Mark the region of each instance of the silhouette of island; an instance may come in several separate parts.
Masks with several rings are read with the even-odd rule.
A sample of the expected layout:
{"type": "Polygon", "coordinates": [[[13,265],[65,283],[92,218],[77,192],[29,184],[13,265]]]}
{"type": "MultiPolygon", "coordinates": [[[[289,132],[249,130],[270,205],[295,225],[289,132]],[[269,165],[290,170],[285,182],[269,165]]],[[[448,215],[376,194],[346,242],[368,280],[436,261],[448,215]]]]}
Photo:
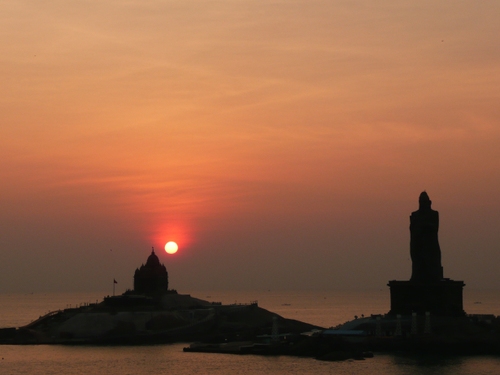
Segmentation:
{"type": "Polygon", "coordinates": [[[390,313],[358,317],[329,330],[283,317],[259,307],[257,303],[224,305],[219,302],[208,302],[168,289],[168,272],[153,250],[145,263],[134,273],[134,289],[117,296],[107,296],[102,302],[51,312],[23,327],[15,328],[0,328],[0,344],[149,344],[173,342],[196,342],[183,350],[190,352],[307,356],[325,360],[360,359],[374,355],[369,351],[420,353],[468,354],[500,354],[500,318],[490,314],[466,315],[463,309],[462,293],[465,283],[444,278],[441,263],[441,251],[438,240],[439,218],[438,212],[431,209],[431,201],[424,191],[419,198],[419,209],[410,215],[410,250],[412,261],[411,279],[407,281],[389,281],[391,309],[390,313]]]}
{"type": "Polygon", "coordinates": [[[210,302],[168,289],[168,273],[165,265],[161,263],[153,248],[145,264],[135,270],[134,277],[134,288],[120,295],[104,297],[103,302],[84,304],[83,306],[50,312],[25,326],[17,328],[0,328],[0,344],[144,344],[208,340],[226,342],[237,338],[241,340],[253,340],[258,335],[270,334],[274,323],[278,325],[280,330],[294,334],[321,328],[307,323],[285,318],[259,307],[257,301],[251,301],[246,304],[234,304],[224,305],[219,302],[210,302]]]}

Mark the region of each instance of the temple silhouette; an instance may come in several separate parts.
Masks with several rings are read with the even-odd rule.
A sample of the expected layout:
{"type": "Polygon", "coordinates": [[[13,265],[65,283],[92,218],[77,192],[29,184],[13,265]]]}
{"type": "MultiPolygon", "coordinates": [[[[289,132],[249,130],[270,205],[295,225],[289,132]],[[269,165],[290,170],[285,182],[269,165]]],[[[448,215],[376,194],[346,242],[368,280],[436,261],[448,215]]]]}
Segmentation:
{"type": "Polygon", "coordinates": [[[168,290],[168,274],[165,265],[161,264],[158,257],[155,253],[153,247],[152,251],[147,260],[141,267],[136,269],[134,276],[134,292],[138,294],[150,295],[166,293],[168,290]]]}
{"type": "Polygon", "coordinates": [[[448,316],[461,316],[465,314],[463,307],[463,292],[464,282],[451,280],[443,277],[443,268],[441,264],[441,252],[438,239],[439,219],[439,213],[431,208],[432,202],[425,191],[420,194],[419,201],[419,209],[410,215],[410,253],[412,261],[412,273],[409,281],[399,281],[395,280],[389,281],[388,286],[390,287],[391,305],[390,315],[408,315],[414,313],[420,314],[429,313],[433,315],[448,316]]]}

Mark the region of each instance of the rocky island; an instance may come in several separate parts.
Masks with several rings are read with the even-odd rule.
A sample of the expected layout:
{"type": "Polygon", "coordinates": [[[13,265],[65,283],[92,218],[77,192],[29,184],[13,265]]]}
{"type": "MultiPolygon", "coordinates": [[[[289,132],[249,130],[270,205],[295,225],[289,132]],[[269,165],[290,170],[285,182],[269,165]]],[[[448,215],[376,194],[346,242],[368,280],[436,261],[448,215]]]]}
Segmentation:
{"type": "Polygon", "coordinates": [[[429,197],[425,191],[419,197],[419,209],[410,215],[410,253],[412,261],[412,274],[409,281],[389,281],[391,297],[389,313],[352,320],[329,330],[302,322],[285,318],[259,307],[257,302],[227,305],[202,300],[168,289],[168,272],[153,250],[146,263],[136,270],[134,276],[134,289],[119,296],[106,297],[99,303],[52,312],[23,327],[0,329],[0,344],[108,344],[112,345],[149,344],[177,342],[194,342],[184,351],[217,353],[308,356],[324,360],[361,359],[370,356],[372,352],[439,353],[457,355],[485,354],[500,355],[500,318],[493,315],[467,315],[463,308],[462,292],[465,283],[444,278],[438,237],[439,217],[437,211],[432,210],[429,197]]]}
{"type": "Polygon", "coordinates": [[[257,336],[271,333],[273,325],[282,332],[297,334],[319,328],[313,325],[285,318],[259,307],[256,301],[245,304],[225,304],[206,301],[168,289],[168,273],[165,266],[159,260],[153,249],[145,264],[136,270],[134,276],[134,288],[121,295],[105,297],[102,302],[51,312],[23,327],[0,329],[0,344],[144,344],[197,341],[211,341],[254,340],[257,336]]]}

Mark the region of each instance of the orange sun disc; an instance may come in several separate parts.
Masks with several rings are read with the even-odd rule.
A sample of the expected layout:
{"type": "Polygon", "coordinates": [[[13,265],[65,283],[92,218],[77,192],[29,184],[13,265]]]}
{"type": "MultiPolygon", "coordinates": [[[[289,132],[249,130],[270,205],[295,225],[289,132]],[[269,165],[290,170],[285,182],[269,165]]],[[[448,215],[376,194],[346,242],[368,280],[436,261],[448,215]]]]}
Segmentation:
{"type": "Polygon", "coordinates": [[[169,254],[173,254],[177,252],[178,248],[178,246],[176,242],[170,241],[166,243],[165,247],[165,251],[169,254]]]}

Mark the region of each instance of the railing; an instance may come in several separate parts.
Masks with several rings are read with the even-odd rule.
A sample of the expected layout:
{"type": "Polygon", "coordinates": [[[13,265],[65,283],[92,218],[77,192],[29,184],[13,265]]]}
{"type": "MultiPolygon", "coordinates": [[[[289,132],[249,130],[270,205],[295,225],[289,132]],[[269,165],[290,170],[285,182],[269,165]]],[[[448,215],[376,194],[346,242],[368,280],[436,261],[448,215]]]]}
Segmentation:
{"type": "Polygon", "coordinates": [[[30,328],[36,325],[42,321],[63,311],[61,310],[55,310],[57,311],[52,311],[42,316],[28,324],[19,328],[30,328]]]}
{"type": "Polygon", "coordinates": [[[232,304],[228,305],[231,306],[251,306],[255,305],[256,306],[258,305],[258,301],[256,300],[252,301],[248,302],[250,303],[236,303],[236,302],[232,304]]]}

